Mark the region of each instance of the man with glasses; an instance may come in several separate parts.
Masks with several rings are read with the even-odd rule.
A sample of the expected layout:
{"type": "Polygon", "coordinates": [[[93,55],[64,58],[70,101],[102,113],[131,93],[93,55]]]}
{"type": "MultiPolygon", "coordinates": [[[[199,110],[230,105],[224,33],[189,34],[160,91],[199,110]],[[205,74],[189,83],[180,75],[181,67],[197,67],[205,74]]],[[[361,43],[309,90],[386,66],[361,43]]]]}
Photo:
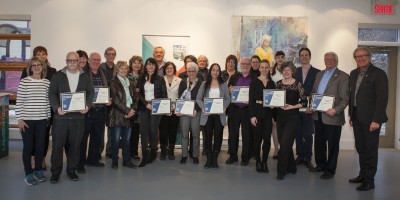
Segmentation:
{"type": "Polygon", "coordinates": [[[338,57],[336,53],[332,52],[329,52],[324,55],[324,60],[326,68],[318,73],[312,90],[311,94],[318,94],[330,96],[334,96],[333,106],[325,111],[314,111],[313,116],[315,128],[315,139],[314,146],[316,167],[308,169],[312,172],[324,172],[320,177],[322,180],[332,179],[336,171],[341,133],[342,127],[345,123],[344,109],[347,107],[349,99],[349,86],[348,88],[349,75],[338,69],[338,57]]]}
{"type": "Polygon", "coordinates": [[[78,67],[79,55],[75,52],[69,52],[66,57],[66,64],[68,65],[54,75],[51,81],[48,94],[51,107],[55,113],[52,132],[52,142],[51,171],[52,175],[50,181],[52,183],[58,183],[63,167],[63,149],[66,143],[69,142],[69,150],[67,154],[67,174],[70,179],[77,182],[79,178],[75,172],[77,166],[79,162],[79,156],[81,143],[84,130],[84,123],[85,115],[92,106],[94,91],[93,84],[88,74],[78,67]],[[85,109],[80,110],[77,112],[64,112],[64,111],[60,102],[61,93],[65,93],[67,92],[85,92],[85,109]]]}
{"type": "MultiPolygon", "coordinates": [[[[230,157],[226,160],[226,164],[232,164],[238,161],[238,157],[237,152],[238,152],[239,136],[239,129],[241,124],[242,140],[242,145],[241,166],[247,166],[251,157],[250,151],[253,147],[253,136],[250,136],[250,117],[249,113],[248,102],[246,103],[231,103],[229,106],[228,119],[228,123],[230,123],[229,134],[228,139],[229,151],[230,157]]],[[[240,62],[240,66],[241,72],[234,75],[230,78],[228,83],[230,94],[232,94],[235,86],[245,86],[249,87],[253,78],[250,74],[251,63],[249,57],[243,57],[240,62]]]]}
{"type": "Polygon", "coordinates": [[[359,47],[354,50],[353,55],[357,65],[357,68],[350,72],[350,99],[349,108],[350,124],[353,128],[356,148],[359,158],[360,171],[358,176],[349,180],[350,183],[361,183],[356,189],[359,191],[367,191],[375,188],[374,182],[374,178],[377,170],[378,156],[379,137],[381,125],[387,121],[386,109],[388,101],[388,79],[386,73],[371,63],[371,54],[368,48],[364,47],[359,47]]]}
{"type": "MultiPolygon", "coordinates": [[[[104,138],[105,125],[106,113],[106,105],[112,104],[110,100],[108,104],[95,104],[90,108],[88,112],[85,116],[85,129],[80,150],[80,161],[77,170],[78,173],[82,174],[86,173],[84,165],[95,167],[104,167],[104,163],[99,162],[99,150],[101,143],[101,138],[104,138]],[[90,134],[89,148],[86,156],[88,138],[90,134]]],[[[99,53],[95,52],[90,54],[89,59],[89,67],[85,71],[90,77],[92,81],[94,87],[108,87],[107,81],[104,71],[100,68],[101,57],[99,53]]]]}

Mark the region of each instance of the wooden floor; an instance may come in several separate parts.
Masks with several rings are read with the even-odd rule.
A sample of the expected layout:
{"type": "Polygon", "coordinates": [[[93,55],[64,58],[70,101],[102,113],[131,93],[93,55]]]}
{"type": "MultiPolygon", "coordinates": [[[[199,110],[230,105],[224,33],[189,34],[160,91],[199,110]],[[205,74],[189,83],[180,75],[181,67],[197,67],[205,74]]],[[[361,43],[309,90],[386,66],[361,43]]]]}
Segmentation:
{"type": "MultiPolygon", "coordinates": [[[[176,150],[177,161],[162,161],[158,160],[144,168],[137,169],[119,168],[115,170],[111,169],[111,159],[102,160],[107,164],[105,168],[87,168],[87,173],[80,176],[80,180],[76,182],[69,180],[64,171],[58,184],[52,184],[48,181],[34,186],[25,185],[22,161],[22,141],[13,139],[10,143],[10,156],[0,159],[0,200],[51,200],[128,200],[132,199],[139,200],[144,199],[149,200],[158,199],[167,200],[171,199],[194,200],[200,199],[205,200],[213,199],[228,200],[254,200],[258,199],[279,200],[287,199],[312,200],[348,200],[365,200],[369,199],[390,200],[400,199],[400,151],[391,149],[380,149],[379,154],[379,164],[376,179],[376,189],[368,192],[359,192],[355,189],[357,185],[348,183],[348,179],[358,175],[358,157],[356,151],[341,151],[339,155],[339,162],[337,173],[332,180],[320,180],[320,173],[309,173],[305,166],[299,166],[297,175],[287,175],[283,181],[276,180],[276,160],[268,160],[269,174],[260,174],[255,171],[255,161],[251,160],[249,166],[243,167],[238,163],[231,165],[224,164],[228,156],[225,148],[219,155],[220,169],[203,169],[205,158],[201,156],[199,165],[195,165],[190,161],[185,165],[179,164],[180,150],[176,150]]],[[[50,172],[46,171],[46,176],[50,178],[50,172]]],[[[46,163],[50,164],[48,156],[46,163]]]]}

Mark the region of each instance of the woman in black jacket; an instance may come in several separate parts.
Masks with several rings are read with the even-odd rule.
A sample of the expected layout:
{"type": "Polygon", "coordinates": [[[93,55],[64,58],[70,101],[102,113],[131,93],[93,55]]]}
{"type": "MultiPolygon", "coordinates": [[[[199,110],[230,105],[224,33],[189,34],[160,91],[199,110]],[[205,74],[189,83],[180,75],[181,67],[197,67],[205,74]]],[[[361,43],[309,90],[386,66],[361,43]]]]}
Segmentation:
{"type": "Polygon", "coordinates": [[[123,61],[118,61],[115,67],[116,67],[113,78],[109,83],[110,89],[110,95],[112,99],[112,104],[108,111],[107,120],[107,126],[112,128],[112,139],[111,143],[112,151],[112,168],[118,168],[118,157],[120,136],[122,139],[122,147],[123,165],[124,167],[135,168],[137,167],[130,160],[129,145],[131,130],[131,125],[130,118],[135,114],[135,110],[131,108],[133,103],[131,96],[133,90],[127,77],[128,71],[128,66],[127,62],[123,61]]]}
{"type": "Polygon", "coordinates": [[[270,63],[265,59],[260,62],[259,72],[260,70],[260,77],[253,79],[253,80],[250,86],[249,99],[249,110],[251,121],[252,126],[254,134],[254,153],[256,161],[256,171],[268,173],[269,172],[267,164],[268,155],[270,150],[271,143],[272,121],[272,110],[268,107],[263,107],[263,89],[275,89],[275,85],[273,81],[268,78],[269,77],[270,63]],[[260,153],[261,143],[263,143],[262,147],[263,153],[261,158],[260,153]]]}
{"type": "Polygon", "coordinates": [[[139,94],[140,101],[138,109],[140,113],[141,119],[140,118],[141,126],[141,135],[142,157],[142,161],[139,167],[144,167],[146,164],[151,163],[155,160],[157,156],[158,136],[158,129],[162,115],[151,115],[152,106],[151,101],[158,98],[167,98],[167,94],[165,82],[164,77],[158,76],[157,72],[159,67],[155,59],[153,58],[148,58],[145,63],[144,73],[138,83],[140,96],[139,94]],[[149,156],[148,144],[150,144],[151,151],[149,156]]]}

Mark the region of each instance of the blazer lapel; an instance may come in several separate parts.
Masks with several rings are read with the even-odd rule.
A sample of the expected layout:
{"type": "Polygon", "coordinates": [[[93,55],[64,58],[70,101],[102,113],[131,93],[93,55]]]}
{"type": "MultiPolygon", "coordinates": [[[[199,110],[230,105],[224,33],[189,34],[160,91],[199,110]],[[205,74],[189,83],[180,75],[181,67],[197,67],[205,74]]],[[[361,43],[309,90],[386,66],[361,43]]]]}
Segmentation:
{"type": "Polygon", "coordinates": [[[332,75],[328,81],[327,85],[324,92],[325,93],[332,84],[332,83],[339,75],[339,69],[336,68],[334,74],[332,74],[332,75]]]}

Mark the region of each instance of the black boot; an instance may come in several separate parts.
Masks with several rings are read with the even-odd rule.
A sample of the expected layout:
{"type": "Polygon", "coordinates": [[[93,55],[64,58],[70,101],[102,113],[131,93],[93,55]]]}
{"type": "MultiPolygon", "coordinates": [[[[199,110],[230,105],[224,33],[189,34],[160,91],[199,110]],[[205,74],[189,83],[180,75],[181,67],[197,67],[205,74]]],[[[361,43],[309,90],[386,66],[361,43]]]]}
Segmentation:
{"type": "Polygon", "coordinates": [[[168,156],[169,160],[175,160],[174,151],[174,149],[175,145],[170,145],[169,148],[168,152],[168,156]]]}
{"type": "Polygon", "coordinates": [[[212,164],[212,152],[210,151],[206,151],[206,155],[207,159],[206,164],[204,166],[205,169],[207,169],[211,168],[212,164]]]}
{"type": "Polygon", "coordinates": [[[139,166],[139,167],[143,167],[148,163],[149,159],[149,153],[147,149],[146,150],[142,150],[142,160],[139,166]]]}
{"type": "Polygon", "coordinates": [[[219,152],[217,151],[213,151],[212,156],[212,168],[219,168],[218,163],[218,158],[219,152]]]}
{"type": "Polygon", "coordinates": [[[148,163],[152,163],[154,160],[155,162],[155,160],[157,157],[157,149],[151,149],[150,154],[150,158],[148,163]]]}
{"type": "Polygon", "coordinates": [[[167,145],[161,145],[161,149],[160,160],[166,160],[167,150],[167,145]]]}

